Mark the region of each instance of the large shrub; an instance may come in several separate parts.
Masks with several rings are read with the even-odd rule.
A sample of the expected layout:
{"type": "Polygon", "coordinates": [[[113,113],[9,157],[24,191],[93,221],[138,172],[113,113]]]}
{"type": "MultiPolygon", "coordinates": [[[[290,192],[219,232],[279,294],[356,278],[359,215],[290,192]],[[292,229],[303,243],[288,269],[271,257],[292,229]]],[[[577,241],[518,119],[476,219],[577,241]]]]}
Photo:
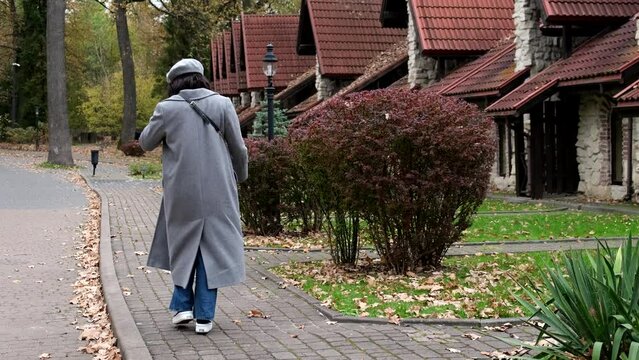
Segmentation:
{"type": "Polygon", "coordinates": [[[544,288],[538,289],[531,280],[524,287],[527,295],[531,300],[518,299],[541,323],[531,322],[540,332],[536,345],[522,344],[537,353],[534,358],[543,359],[591,359],[596,360],[639,359],[639,246],[633,244],[630,238],[616,252],[603,243],[594,254],[587,252],[575,252],[563,256],[563,262],[549,264],[545,267],[544,288]],[[538,344],[543,340],[544,344],[538,344]]]}
{"type": "Polygon", "coordinates": [[[296,147],[304,154],[320,188],[319,198],[333,202],[331,218],[345,212],[348,219],[345,229],[357,237],[358,218],[365,220],[369,234],[383,260],[399,272],[423,267],[438,266],[443,255],[451,244],[460,239],[462,231],[470,225],[472,216],[485,197],[496,147],[491,119],[475,106],[456,99],[443,97],[427,91],[414,91],[406,89],[385,89],[354,94],[341,98],[334,98],[300,117],[292,124],[289,130],[296,147]]]}

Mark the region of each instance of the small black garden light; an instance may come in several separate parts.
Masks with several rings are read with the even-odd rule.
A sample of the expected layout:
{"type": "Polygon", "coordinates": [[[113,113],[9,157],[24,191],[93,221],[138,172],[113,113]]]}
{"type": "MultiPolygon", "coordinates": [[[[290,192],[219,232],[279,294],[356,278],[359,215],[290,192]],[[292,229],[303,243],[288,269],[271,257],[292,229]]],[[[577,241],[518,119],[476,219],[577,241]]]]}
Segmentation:
{"type": "Polygon", "coordinates": [[[263,59],[263,71],[266,76],[268,80],[267,87],[265,88],[267,100],[268,128],[268,139],[270,142],[273,138],[274,128],[274,109],[273,98],[275,89],[273,85],[273,77],[276,73],[277,69],[277,58],[273,52],[274,46],[270,42],[267,46],[267,51],[263,59]]]}
{"type": "Polygon", "coordinates": [[[93,176],[95,176],[95,174],[96,168],[99,162],[99,150],[91,150],[91,163],[93,166],[93,176]]]}

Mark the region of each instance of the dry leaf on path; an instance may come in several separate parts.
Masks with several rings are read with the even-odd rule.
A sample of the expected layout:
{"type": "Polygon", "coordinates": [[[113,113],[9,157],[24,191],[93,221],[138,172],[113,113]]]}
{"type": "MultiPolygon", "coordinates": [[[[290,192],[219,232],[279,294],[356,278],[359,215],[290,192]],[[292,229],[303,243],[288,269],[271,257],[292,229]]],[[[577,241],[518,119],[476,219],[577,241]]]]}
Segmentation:
{"type": "Polygon", "coordinates": [[[44,353],[40,354],[38,358],[41,359],[49,359],[51,358],[51,354],[49,353],[44,353]]]}
{"type": "Polygon", "coordinates": [[[477,334],[473,333],[466,333],[461,336],[464,337],[474,341],[475,340],[477,340],[481,338],[481,336],[477,334]]]}
{"type": "Polygon", "coordinates": [[[270,317],[270,315],[268,315],[264,314],[261,310],[257,309],[251,309],[247,315],[248,318],[258,318],[269,319],[270,317]]]}

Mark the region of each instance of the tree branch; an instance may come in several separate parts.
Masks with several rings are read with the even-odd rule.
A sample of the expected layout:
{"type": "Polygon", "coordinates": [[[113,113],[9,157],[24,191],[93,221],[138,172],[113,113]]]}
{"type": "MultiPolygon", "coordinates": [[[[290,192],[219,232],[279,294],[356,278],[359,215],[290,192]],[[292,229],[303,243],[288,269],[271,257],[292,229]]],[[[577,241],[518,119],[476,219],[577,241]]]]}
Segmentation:
{"type": "Polygon", "coordinates": [[[105,3],[99,0],[93,0],[96,2],[106,9],[108,11],[113,14],[113,11],[110,9],[109,8],[105,3]]]}
{"type": "Polygon", "coordinates": [[[166,6],[164,2],[160,0],[164,8],[164,9],[161,8],[156,5],[153,1],[154,0],[148,0],[148,3],[154,8],[162,13],[167,15],[170,16],[175,17],[175,14],[167,10],[166,11],[166,6]]]}
{"type": "Polygon", "coordinates": [[[15,47],[6,45],[0,44],[0,48],[4,48],[12,50],[15,50],[13,51],[18,50],[15,47]]]}

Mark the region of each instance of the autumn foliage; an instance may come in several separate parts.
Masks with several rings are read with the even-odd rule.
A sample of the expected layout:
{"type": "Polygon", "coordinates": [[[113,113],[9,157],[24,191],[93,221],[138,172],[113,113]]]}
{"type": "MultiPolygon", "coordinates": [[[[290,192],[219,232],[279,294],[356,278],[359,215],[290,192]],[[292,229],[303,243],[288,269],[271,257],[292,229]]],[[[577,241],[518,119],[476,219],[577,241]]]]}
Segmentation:
{"type": "Polygon", "coordinates": [[[440,96],[427,91],[414,91],[406,89],[385,89],[333,98],[298,118],[289,130],[294,148],[302,153],[312,174],[317,197],[332,207],[331,220],[337,215],[342,217],[340,226],[354,235],[350,245],[355,247],[360,219],[364,220],[367,232],[385,263],[399,272],[439,265],[445,252],[451,244],[460,239],[462,231],[470,225],[472,216],[485,197],[496,147],[491,119],[474,106],[459,100],[440,96]]]}

